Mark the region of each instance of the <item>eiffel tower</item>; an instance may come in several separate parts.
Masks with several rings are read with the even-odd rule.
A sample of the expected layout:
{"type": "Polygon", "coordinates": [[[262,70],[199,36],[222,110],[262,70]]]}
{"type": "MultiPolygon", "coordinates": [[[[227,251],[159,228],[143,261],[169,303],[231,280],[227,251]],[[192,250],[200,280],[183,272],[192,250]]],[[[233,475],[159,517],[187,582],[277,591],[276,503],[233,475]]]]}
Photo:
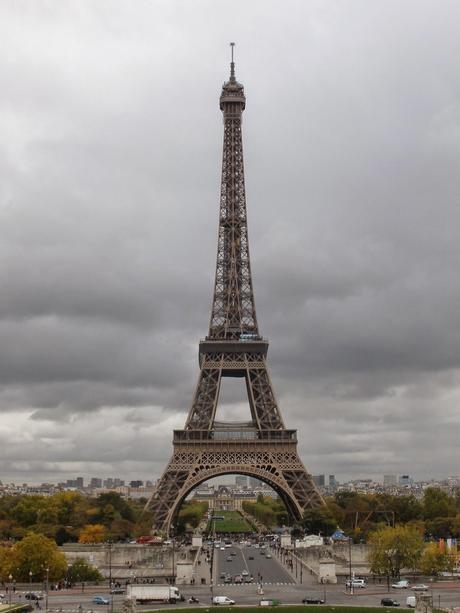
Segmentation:
{"type": "Polygon", "coordinates": [[[257,322],[250,266],[242,143],[242,113],[245,107],[244,87],[236,80],[232,46],[230,78],[223,86],[220,102],[224,123],[224,137],[216,272],[209,335],[199,343],[199,378],[184,430],[174,430],[173,441],[173,454],[147,505],[154,513],[154,531],[169,533],[182,501],[199,484],[218,475],[234,473],[256,477],[270,486],[278,493],[293,518],[300,519],[306,510],[322,506],[324,502],[298,455],[296,431],[286,429],[277,404],[266,364],[268,341],[260,336],[257,322]],[[219,422],[215,420],[222,377],[237,377],[245,380],[251,416],[250,422],[219,422]]]}

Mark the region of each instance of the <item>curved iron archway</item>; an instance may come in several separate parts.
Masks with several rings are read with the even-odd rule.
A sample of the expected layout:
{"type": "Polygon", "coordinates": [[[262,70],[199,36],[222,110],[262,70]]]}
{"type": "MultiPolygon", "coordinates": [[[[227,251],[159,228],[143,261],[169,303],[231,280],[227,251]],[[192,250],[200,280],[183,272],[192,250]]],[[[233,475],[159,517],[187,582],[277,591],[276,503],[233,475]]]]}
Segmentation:
{"type": "Polygon", "coordinates": [[[271,487],[280,497],[286,507],[288,514],[296,520],[301,519],[302,515],[302,510],[299,506],[294,496],[282,482],[280,478],[269,472],[258,468],[250,469],[241,467],[237,470],[229,469],[225,470],[214,468],[203,471],[191,482],[187,484],[188,486],[177,499],[171,510],[168,520],[166,530],[167,535],[171,533],[171,529],[176,522],[180,507],[191,491],[204,482],[216,477],[228,474],[238,474],[256,478],[262,481],[271,487]]]}

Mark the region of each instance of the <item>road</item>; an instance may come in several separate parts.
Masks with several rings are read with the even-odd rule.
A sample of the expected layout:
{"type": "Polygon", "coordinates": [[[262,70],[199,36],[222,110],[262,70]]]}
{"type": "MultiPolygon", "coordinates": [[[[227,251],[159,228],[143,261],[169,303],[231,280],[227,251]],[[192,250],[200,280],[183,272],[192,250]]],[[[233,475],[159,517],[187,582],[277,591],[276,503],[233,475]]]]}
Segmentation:
{"type": "MultiPolygon", "coordinates": [[[[278,561],[270,550],[234,544],[231,548],[219,549],[214,549],[214,556],[215,560],[214,565],[215,579],[214,583],[219,586],[224,585],[224,575],[228,575],[233,578],[237,575],[241,575],[243,571],[247,572],[249,577],[253,578],[254,583],[265,585],[288,585],[296,583],[293,578],[278,561]]],[[[245,583],[244,587],[252,587],[245,583]]]]}
{"type": "MultiPolygon", "coordinates": [[[[344,585],[337,585],[321,586],[314,582],[308,577],[309,583],[305,584],[275,585],[263,585],[264,597],[279,599],[284,604],[299,604],[305,596],[325,598],[327,604],[342,604],[358,606],[379,606],[381,598],[388,595],[387,590],[380,587],[371,585],[351,596],[345,592],[344,585]]],[[[96,588],[90,592],[85,589],[84,593],[78,590],[74,590],[66,592],[49,592],[49,611],[58,613],[57,611],[78,613],[80,603],[84,612],[90,611],[108,613],[110,607],[106,605],[92,605],[91,600],[95,594],[107,597],[108,591],[103,588],[96,588]]],[[[242,585],[213,586],[213,595],[227,596],[235,600],[237,604],[257,605],[262,595],[257,593],[257,585],[242,585]]],[[[460,581],[455,584],[441,583],[434,584],[433,595],[434,605],[439,606],[439,596],[441,607],[460,606],[460,581]]],[[[211,591],[209,585],[205,586],[178,586],[186,598],[192,595],[198,598],[200,605],[208,607],[211,601],[211,591]]],[[[401,605],[405,605],[406,596],[414,594],[411,590],[392,590],[389,594],[400,601],[401,605]]],[[[137,606],[138,611],[157,609],[179,608],[188,605],[184,603],[173,606],[167,605],[147,605],[137,606]]],[[[115,595],[113,603],[113,611],[122,611],[123,595],[115,595]]],[[[24,600],[23,596],[19,599],[17,593],[12,601],[24,600]]],[[[45,602],[41,601],[42,612],[45,608],[45,602]]]]}

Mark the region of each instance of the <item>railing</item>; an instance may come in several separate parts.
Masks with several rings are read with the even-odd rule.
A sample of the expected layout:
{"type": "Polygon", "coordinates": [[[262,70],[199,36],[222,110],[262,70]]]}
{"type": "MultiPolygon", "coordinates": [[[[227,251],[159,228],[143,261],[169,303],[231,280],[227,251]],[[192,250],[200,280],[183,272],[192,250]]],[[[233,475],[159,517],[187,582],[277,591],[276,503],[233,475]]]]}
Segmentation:
{"type": "Polygon", "coordinates": [[[228,429],[216,430],[174,430],[174,442],[188,442],[192,443],[209,442],[217,441],[221,442],[242,441],[279,443],[284,442],[297,442],[296,430],[265,430],[243,429],[234,430],[228,429]]]}

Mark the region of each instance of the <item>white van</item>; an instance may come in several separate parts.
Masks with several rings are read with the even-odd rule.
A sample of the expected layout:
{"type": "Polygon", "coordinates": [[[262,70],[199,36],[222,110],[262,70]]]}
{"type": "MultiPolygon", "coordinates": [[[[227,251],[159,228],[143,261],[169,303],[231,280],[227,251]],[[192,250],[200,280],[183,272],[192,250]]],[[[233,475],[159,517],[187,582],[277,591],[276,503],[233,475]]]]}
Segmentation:
{"type": "Polygon", "coordinates": [[[392,588],[397,589],[406,589],[408,588],[410,584],[408,580],[400,580],[392,584],[392,588]]]}
{"type": "Polygon", "coordinates": [[[363,579],[358,579],[354,578],[354,579],[346,581],[346,587],[359,588],[366,588],[366,581],[363,579]]]}
{"type": "Polygon", "coordinates": [[[408,596],[406,600],[406,606],[410,608],[415,608],[416,606],[416,597],[414,596],[408,596]]]}
{"type": "Polygon", "coordinates": [[[213,604],[216,605],[234,605],[235,601],[226,596],[215,596],[213,599],[213,604]]]}

